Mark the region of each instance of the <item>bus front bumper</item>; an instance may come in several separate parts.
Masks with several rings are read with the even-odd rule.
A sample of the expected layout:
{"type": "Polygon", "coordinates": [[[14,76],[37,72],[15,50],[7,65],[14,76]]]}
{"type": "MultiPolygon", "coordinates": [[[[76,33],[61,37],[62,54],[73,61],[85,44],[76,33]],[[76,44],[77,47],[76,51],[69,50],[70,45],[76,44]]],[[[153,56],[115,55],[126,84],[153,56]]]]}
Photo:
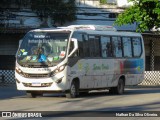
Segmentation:
{"type": "Polygon", "coordinates": [[[15,76],[17,88],[19,90],[34,91],[56,91],[54,92],[59,91],[65,91],[68,89],[67,85],[68,87],[67,78],[63,75],[65,74],[59,74],[53,77],[45,78],[26,78],[20,75],[16,72],[15,71],[15,76]]]}

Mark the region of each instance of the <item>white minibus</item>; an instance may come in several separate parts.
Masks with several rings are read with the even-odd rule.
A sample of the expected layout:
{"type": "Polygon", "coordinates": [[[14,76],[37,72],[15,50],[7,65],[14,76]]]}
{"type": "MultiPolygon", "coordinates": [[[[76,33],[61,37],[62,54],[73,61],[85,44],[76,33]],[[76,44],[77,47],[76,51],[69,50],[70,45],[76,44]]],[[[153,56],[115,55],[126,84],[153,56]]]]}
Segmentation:
{"type": "Polygon", "coordinates": [[[61,92],[65,93],[67,98],[73,98],[77,97],[80,93],[86,93],[92,90],[98,90],[109,89],[109,93],[114,94],[123,94],[125,86],[132,85],[137,85],[142,82],[144,78],[145,62],[145,57],[144,44],[143,39],[140,33],[118,31],[113,27],[109,26],[95,25],[71,25],[73,26],[64,27],[53,29],[40,29],[32,30],[26,34],[20,43],[16,56],[16,63],[15,74],[17,89],[20,90],[26,91],[29,97],[35,97],[42,94],[49,92],[61,92]]]}

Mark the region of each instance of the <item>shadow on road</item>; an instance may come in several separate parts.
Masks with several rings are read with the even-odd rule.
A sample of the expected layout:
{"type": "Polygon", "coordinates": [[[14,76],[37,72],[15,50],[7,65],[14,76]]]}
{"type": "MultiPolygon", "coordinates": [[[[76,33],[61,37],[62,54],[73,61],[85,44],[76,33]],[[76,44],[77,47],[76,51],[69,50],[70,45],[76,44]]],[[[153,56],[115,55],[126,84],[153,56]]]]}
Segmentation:
{"type": "Polygon", "coordinates": [[[146,113],[153,114],[153,113],[159,115],[159,111],[152,111],[153,108],[155,108],[153,109],[159,108],[160,102],[152,102],[150,103],[138,105],[133,105],[121,107],[109,107],[97,109],[88,110],[74,111],[43,111],[42,114],[43,117],[116,117],[116,113],[121,113],[125,114],[134,113],[141,113],[139,114],[144,113],[142,114],[146,113]],[[152,105],[153,107],[151,107],[152,105]]]}
{"type": "MultiPolygon", "coordinates": [[[[126,88],[125,93],[122,95],[113,95],[109,94],[108,90],[98,91],[92,91],[88,94],[86,94],[80,95],[80,98],[89,98],[109,96],[127,96],[141,94],[153,94],[160,93],[160,86],[159,88],[155,87],[157,88],[141,88],[134,87],[130,88],[126,88]]],[[[18,91],[16,88],[16,86],[0,86],[0,99],[11,99],[22,98],[26,98],[26,94],[25,91],[18,91]]],[[[49,98],[60,97],[65,98],[65,95],[63,93],[57,94],[57,93],[55,94],[45,94],[43,95],[44,99],[45,97],[49,98]]]]}

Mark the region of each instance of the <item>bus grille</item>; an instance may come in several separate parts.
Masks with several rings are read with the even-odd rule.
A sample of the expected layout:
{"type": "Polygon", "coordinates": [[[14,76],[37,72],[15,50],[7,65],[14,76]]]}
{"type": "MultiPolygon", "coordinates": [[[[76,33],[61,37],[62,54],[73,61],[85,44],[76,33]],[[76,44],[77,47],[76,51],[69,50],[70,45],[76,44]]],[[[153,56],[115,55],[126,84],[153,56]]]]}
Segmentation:
{"type": "Polygon", "coordinates": [[[31,74],[23,73],[23,76],[27,78],[45,78],[50,77],[50,74],[31,74]]]}
{"type": "Polygon", "coordinates": [[[26,87],[49,87],[53,84],[51,83],[41,83],[41,85],[39,86],[33,86],[32,83],[24,83],[23,81],[23,85],[26,87]]]}

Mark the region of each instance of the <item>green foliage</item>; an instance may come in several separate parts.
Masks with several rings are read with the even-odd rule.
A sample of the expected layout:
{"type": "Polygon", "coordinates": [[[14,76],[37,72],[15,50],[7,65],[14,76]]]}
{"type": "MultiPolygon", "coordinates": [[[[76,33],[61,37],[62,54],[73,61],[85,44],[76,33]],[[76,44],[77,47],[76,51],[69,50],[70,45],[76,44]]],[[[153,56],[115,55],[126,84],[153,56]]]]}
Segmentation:
{"type": "Polygon", "coordinates": [[[65,3],[59,3],[59,5],[54,8],[56,9],[53,9],[54,11],[52,15],[53,18],[55,22],[60,22],[61,26],[62,25],[67,21],[72,21],[76,19],[76,7],[74,1],[75,0],[70,0],[69,2],[65,3]]]}
{"type": "Polygon", "coordinates": [[[48,16],[51,16],[55,23],[60,23],[62,25],[67,21],[72,21],[76,19],[76,9],[75,0],[68,0],[66,3],[65,0],[31,0],[31,8],[36,11],[38,15],[39,15],[41,19],[48,16]]]}
{"type": "Polygon", "coordinates": [[[105,0],[100,0],[101,5],[102,4],[106,4],[107,1],[105,0]]]}
{"type": "Polygon", "coordinates": [[[129,0],[131,1],[135,4],[134,5],[125,10],[123,13],[119,14],[119,15],[116,21],[115,20],[115,24],[120,26],[126,24],[132,24],[136,22],[138,24],[136,30],[139,32],[143,32],[147,30],[149,30],[149,31],[154,27],[160,27],[160,2],[157,0],[129,0]]]}
{"type": "Polygon", "coordinates": [[[58,23],[62,25],[67,21],[72,21],[76,19],[76,9],[75,0],[67,0],[69,1],[65,0],[31,0],[31,8],[37,12],[37,13],[40,17],[42,19],[48,16],[49,16],[53,19],[55,23],[58,23]]]}
{"type": "Polygon", "coordinates": [[[27,3],[26,2],[27,1],[29,2],[27,2],[30,6],[31,4],[31,9],[37,13],[41,20],[44,18],[47,18],[49,15],[53,19],[55,23],[60,23],[62,25],[66,22],[76,20],[76,9],[75,0],[30,0],[30,3],[28,0],[2,0],[1,1],[0,7],[11,8],[11,6],[15,5],[19,7],[17,8],[23,8],[23,3],[27,3]]]}

